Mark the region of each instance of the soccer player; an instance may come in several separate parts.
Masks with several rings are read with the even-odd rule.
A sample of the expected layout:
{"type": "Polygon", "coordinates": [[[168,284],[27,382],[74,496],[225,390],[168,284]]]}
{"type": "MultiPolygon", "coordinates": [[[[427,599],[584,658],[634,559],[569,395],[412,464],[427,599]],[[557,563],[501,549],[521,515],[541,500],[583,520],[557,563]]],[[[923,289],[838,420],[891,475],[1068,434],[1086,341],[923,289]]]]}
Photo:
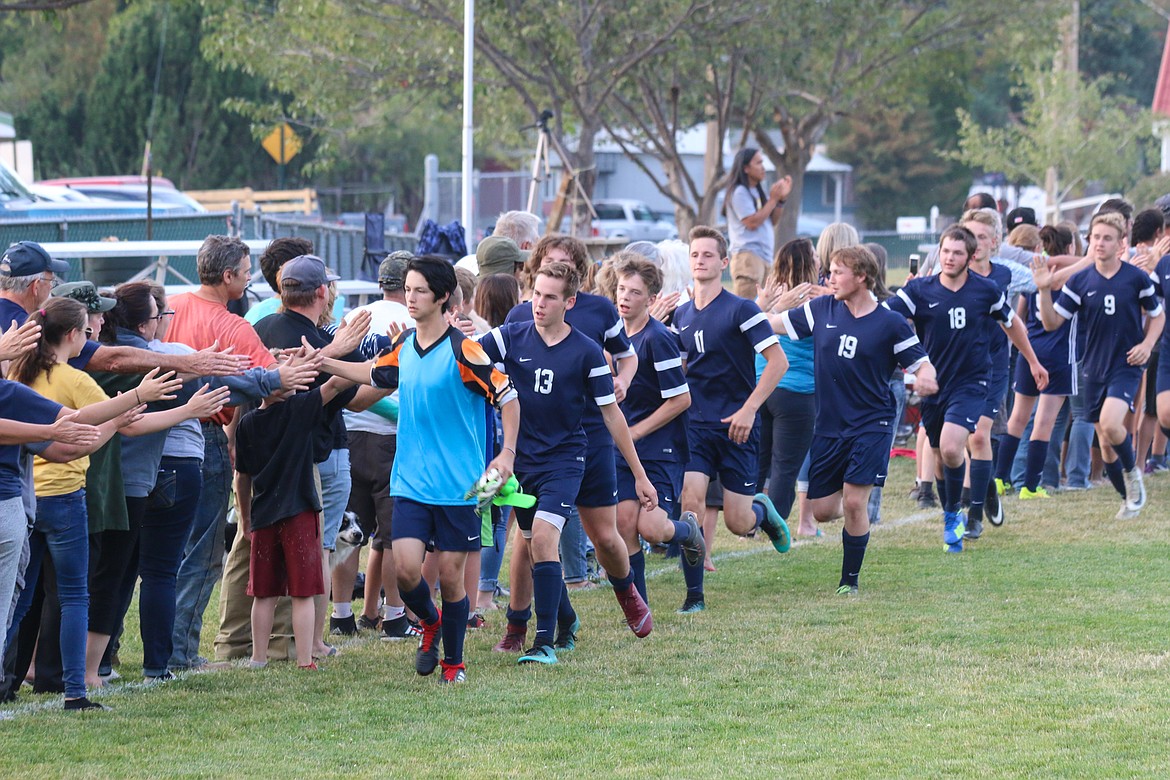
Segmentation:
{"type": "MultiPolygon", "coordinates": [[[[882,305],[911,319],[922,342],[935,367],[939,391],[922,402],[923,424],[936,457],[939,497],[944,509],[943,539],[948,552],[962,553],[965,526],[960,507],[967,444],[986,406],[988,378],[991,369],[986,318],[995,318],[1027,362],[1039,389],[1047,386],[1047,373],[1028,344],[1026,332],[997,286],[984,277],[969,272],[969,264],[978,249],[978,241],[969,229],[956,225],[945,230],[940,238],[939,274],[912,279],[882,305]]],[[[974,460],[971,468],[981,468],[990,468],[990,462],[974,460]]]]}
{"type": "Polygon", "coordinates": [[[618,499],[617,524],[628,550],[635,586],[647,602],[644,553],[638,539],[639,535],[650,544],[679,542],[691,566],[701,568],[705,552],[702,533],[693,515],[681,522],[677,520],[677,503],[681,496],[683,469],[688,458],[687,414],[691,401],[676,337],[663,325],[648,314],[662,288],[662,273],[651,261],[631,253],[620,253],[614,265],[618,310],[638,359],[638,369],[621,406],[640,459],[658,494],[658,507],[650,511],[641,509],[634,484],[634,474],[623,458],[617,460],[618,499]]]}
{"type": "MultiPolygon", "coordinates": [[[[1040,317],[1039,291],[1020,301],[1018,314],[1025,319],[1030,344],[1050,375],[1048,385],[1042,391],[1036,388],[1025,362],[1017,363],[1013,384],[1015,399],[998,454],[996,482],[1002,485],[1009,484],[1011,472],[1025,427],[1035,411],[1031,437],[1027,447],[1023,483],[1018,494],[1021,500],[1047,499],[1051,496],[1040,484],[1055,422],[1066,398],[1078,392],[1077,348],[1078,340],[1077,317],[1065,321],[1054,331],[1046,331],[1040,317]]],[[[1080,262],[1066,266],[1053,273],[1052,290],[1060,290],[1070,276],[1093,262],[1087,258],[1080,262]]]]}
{"type": "MultiPolygon", "coordinates": [[[[969,473],[971,502],[966,524],[965,538],[976,539],[981,536],[985,501],[991,501],[987,508],[993,524],[1002,525],[1003,510],[998,491],[991,491],[994,457],[991,436],[992,427],[1006,399],[1010,376],[1010,354],[1008,338],[992,318],[984,318],[990,350],[990,372],[987,378],[987,396],[974,433],[969,439],[970,457],[969,473]]],[[[995,209],[973,209],[964,213],[960,222],[976,237],[977,247],[969,265],[969,272],[991,280],[1007,300],[1013,277],[1012,272],[1004,265],[992,262],[992,256],[998,249],[1000,237],[1000,219],[995,209]]],[[[1036,361],[1025,357],[1024,366],[1036,361]]],[[[1027,276],[1026,269],[1019,266],[1021,272],[1027,276]]]]}
{"type": "MultiPolygon", "coordinates": [[[[582,487],[588,443],[582,423],[587,404],[599,406],[606,428],[635,477],[635,490],[644,509],[651,510],[657,505],[656,493],[642,466],[615,397],[611,372],[597,343],[565,322],[565,312],[574,305],[580,279],[575,267],[556,262],[538,269],[533,286],[533,323],[508,323],[485,334],[481,341],[490,359],[503,363],[516,384],[524,414],[521,425],[515,471],[525,491],[538,497],[535,508],[515,508],[520,534],[514,556],[525,546],[532,565],[532,579],[537,628],[533,646],[519,657],[519,663],[556,664],[554,628],[565,650],[572,647],[579,624],[562,577],[558,551],[560,534],[572,505],[582,487]]],[[[626,547],[617,530],[615,512],[603,519],[582,512],[582,521],[595,546],[599,562],[604,566],[631,630],[640,638],[651,633],[652,615],[633,583],[626,547]]]]}
{"type": "MultiPolygon", "coordinates": [[[[583,531],[593,538],[589,529],[608,529],[616,526],[616,509],[618,498],[614,443],[597,405],[587,403],[582,421],[587,441],[584,476],[562,532],[560,551],[564,577],[570,590],[591,585],[586,579],[586,552],[583,531]]],[[[617,403],[622,401],[638,366],[637,360],[613,302],[603,296],[577,291],[573,305],[566,310],[565,321],[576,331],[588,337],[611,356],[614,368],[613,384],[617,403]]],[[[532,599],[532,561],[527,557],[528,547],[521,542],[514,547],[510,565],[510,592],[505,635],[495,648],[499,652],[519,652],[524,651],[532,599]]],[[[541,268],[557,261],[575,268],[580,280],[586,279],[592,265],[586,246],[574,237],[555,235],[539,239],[525,269],[533,280],[541,268]]],[[[512,308],[505,323],[534,321],[533,304],[526,302],[512,308]]],[[[575,640],[564,626],[558,637],[558,648],[567,649],[575,640]]]]}
{"type": "Polygon", "coordinates": [[[1116,519],[1135,518],[1146,503],[1141,465],[1137,464],[1132,441],[1125,424],[1126,413],[1133,410],[1145,365],[1164,325],[1164,312],[1150,277],[1135,266],[1122,261],[1121,256],[1126,247],[1126,224],[1123,217],[1114,213],[1098,213],[1090,222],[1089,253],[1095,264],[1071,276],[1055,303],[1052,297],[1052,272],[1041,257],[1032,264],[1039,295],[1040,315],[1046,330],[1057,330],[1062,322],[1081,312],[1087,336],[1084,363],[1088,419],[1095,424],[1108,477],[1124,499],[1116,519]],[[1143,310],[1147,318],[1143,329],[1143,310]]]}
{"type": "Polygon", "coordinates": [[[863,246],[836,249],[831,258],[828,285],[832,293],[815,298],[797,309],[783,312],[780,317],[789,336],[796,341],[811,336],[815,349],[814,367],[816,386],[830,391],[816,393],[815,430],[810,452],[809,495],[817,521],[824,522],[844,513],[842,569],[837,594],[857,594],[859,575],[869,538],[868,502],[873,485],[884,485],[893,437],[890,423],[896,406],[888,381],[896,364],[916,376],[916,390],[921,397],[937,392],[936,374],[918,338],[905,318],[879,305],[874,295],[879,268],[876,258],[863,246]]]}
{"type": "MultiPolygon", "coordinates": [[[[722,272],[728,266],[727,245],[721,232],[706,226],[695,226],[688,235],[694,298],[676,309],[672,324],[678,331],[692,397],[688,427],[690,457],[685,470],[682,502],[683,522],[691,523],[704,513],[709,481],[718,474],[723,486],[725,524],[732,533],[743,536],[762,529],[778,552],[786,552],[792,543],[788,529],[765,494],[757,491],[759,435],[758,411],[784,374],[788,364],[769,322],[758,306],[723,289],[722,272]],[[768,361],[757,383],[754,355],[758,352],[768,361]]],[[[692,566],[684,559],[684,573],[689,587],[681,613],[697,612],[705,608],[702,565],[692,566]]]]}
{"type": "Polygon", "coordinates": [[[416,671],[423,676],[431,674],[439,663],[440,633],[443,649],[441,683],[464,682],[463,646],[470,609],[463,578],[466,553],[480,549],[481,517],[465,494],[485,470],[489,441],[487,400],[502,411],[503,448],[487,465],[506,480],[513,472],[519,417],[517,394],[509,377],[495,369],[482,347],[451,325],[445,315],[457,283],[453,268],[444,258],[425,256],[407,262],[405,284],[406,307],[416,326],[397,336],[391,348],[371,363],[355,364],[327,359],[324,370],[354,381],[399,391],[398,445],[391,474],[390,493],[394,500],[392,538],[399,590],[404,602],[421,620],[422,633],[416,657],[416,671]],[[420,572],[430,542],[438,552],[443,611],[437,610],[431,598],[431,588],[420,572]]]}

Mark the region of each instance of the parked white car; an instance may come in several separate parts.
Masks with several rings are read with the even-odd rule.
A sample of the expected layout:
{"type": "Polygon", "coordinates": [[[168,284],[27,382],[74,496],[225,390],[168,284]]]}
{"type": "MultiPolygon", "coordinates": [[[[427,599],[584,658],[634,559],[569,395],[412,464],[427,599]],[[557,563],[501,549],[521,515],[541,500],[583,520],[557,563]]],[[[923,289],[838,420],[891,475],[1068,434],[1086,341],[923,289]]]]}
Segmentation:
{"type": "Polygon", "coordinates": [[[671,222],[659,219],[645,202],[625,199],[594,200],[594,207],[598,218],[593,222],[594,234],[599,237],[636,241],[641,240],[656,242],[668,239],[678,238],[678,230],[671,222]]]}

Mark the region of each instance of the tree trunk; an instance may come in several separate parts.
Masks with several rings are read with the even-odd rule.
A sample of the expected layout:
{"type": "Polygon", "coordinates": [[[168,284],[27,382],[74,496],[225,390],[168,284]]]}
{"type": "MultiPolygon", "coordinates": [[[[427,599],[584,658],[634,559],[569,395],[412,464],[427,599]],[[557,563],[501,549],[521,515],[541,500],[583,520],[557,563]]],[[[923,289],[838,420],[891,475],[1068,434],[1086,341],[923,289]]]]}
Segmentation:
{"type": "Polygon", "coordinates": [[[571,234],[580,238],[588,238],[592,236],[592,215],[589,207],[580,196],[581,191],[592,203],[597,175],[595,164],[594,142],[601,125],[595,120],[584,120],[580,127],[578,147],[573,157],[581,190],[574,188],[567,194],[574,206],[572,216],[571,234]]]}

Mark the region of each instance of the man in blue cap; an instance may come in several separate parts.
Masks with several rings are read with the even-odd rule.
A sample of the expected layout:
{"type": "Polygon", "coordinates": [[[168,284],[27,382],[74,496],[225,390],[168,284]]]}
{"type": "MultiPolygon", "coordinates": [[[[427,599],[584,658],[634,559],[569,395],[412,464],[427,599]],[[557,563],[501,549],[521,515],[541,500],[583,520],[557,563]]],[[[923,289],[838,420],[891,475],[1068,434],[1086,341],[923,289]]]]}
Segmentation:
{"type": "Polygon", "coordinates": [[[51,290],[61,281],[56,277],[68,274],[69,266],[65,261],[55,260],[39,244],[29,241],[22,241],[11,245],[0,259],[0,330],[7,330],[10,323],[23,324],[29,313],[39,308],[49,297],[51,290]]]}

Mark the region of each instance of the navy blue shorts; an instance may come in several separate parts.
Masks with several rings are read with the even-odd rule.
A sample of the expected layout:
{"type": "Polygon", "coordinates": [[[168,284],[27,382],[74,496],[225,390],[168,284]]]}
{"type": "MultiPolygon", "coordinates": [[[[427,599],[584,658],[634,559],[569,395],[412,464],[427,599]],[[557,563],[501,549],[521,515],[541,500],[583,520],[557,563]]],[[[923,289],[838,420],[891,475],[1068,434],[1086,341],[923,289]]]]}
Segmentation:
{"type": "Polygon", "coordinates": [[[965,383],[924,399],[921,405],[921,420],[932,448],[938,448],[942,428],[945,422],[950,422],[965,428],[969,433],[973,433],[986,405],[988,389],[985,381],[965,383]]]}
{"type": "Polygon", "coordinates": [[[893,437],[891,432],[870,432],[848,437],[831,437],[814,435],[809,452],[810,464],[808,498],[815,499],[830,496],[842,490],[844,484],[883,486],[887,474],[893,437]]]}
{"type": "Polygon", "coordinates": [[[1077,389],[1075,365],[1071,364],[1063,364],[1052,366],[1044,365],[1049,374],[1049,383],[1043,391],[1038,390],[1027,362],[1021,358],[1016,363],[1013,388],[1014,392],[1024,396],[1035,397],[1040,395],[1063,396],[1076,395],[1077,389]]]}
{"type": "Polygon", "coordinates": [[[756,495],[760,428],[757,422],[744,444],[736,444],[730,439],[726,428],[706,428],[688,427],[688,439],[691,456],[685,471],[704,473],[710,478],[718,476],[725,490],[742,495],[756,495]]]}
{"type": "Polygon", "coordinates": [[[575,502],[578,506],[591,507],[605,507],[617,505],[618,488],[615,471],[615,448],[611,443],[600,447],[590,449],[585,456],[584,472],[575,502]]]}
{"type": "Polygon", "coordinates": [[[1100,413],[1106,398],[1117,398],[1125,401],[1130,411],[1133,411],[1137,400],[1144,366],[1126,366],[1113,369],[1106,378],[1093,377],[1085,374],[1085,397],[1086,419],[1094,424],[1099,421],[1100,413]]]}
{"type": "Polygon", "coordinates": [[[1170,353],[1168,353],[1167,359],[1163,360],[1159,357],[1156,374],[1156,393],[1160,394],[1161,392],[1170,391],[1170,353]]]}
{"type": "Polygon", "coordinates": [[[513,507],[519,527],[526,538],[530,537],[534,519],[539,514],[543,520],[562,530],[580,489],[585,466],[582,461],[573,461],[548,471],[532,471],[516,474],[525,493],[537,496],[537,504],[531,508],[513,507]]]}
{"type": "MultiPolygon", "coordinates": [[[[671,462],[649,461],[642,461],[642,465],[646,472],[658,495],[658,505],[665,510],[669,519],[676,519],[679,507],[683,478],[683,464],[671,462]]],[[[639,500],[635,487],[634,477],[625,460],[620,455],[616,458],[617,470],[618,501],[639,500]]]]}
{"type": "Polygon", "coordinates": [[[440,551],[471,552],[480,550],[482,546],[481,533],[483,520],[472,505],[441,506],[425,504],[401,497],[394,497],[392,536],[392,541],[407,538],[417,539],[429,544],[433,542],[434,548],[440,551]]]}
{"type": "Polygon", "coordinates": [[[1009,372],[1005,368],[1002,372],[993,371],[987,382],[987,392],[981,416],[995,420],[1005,403],[1010,380],[1009,372]]]}

